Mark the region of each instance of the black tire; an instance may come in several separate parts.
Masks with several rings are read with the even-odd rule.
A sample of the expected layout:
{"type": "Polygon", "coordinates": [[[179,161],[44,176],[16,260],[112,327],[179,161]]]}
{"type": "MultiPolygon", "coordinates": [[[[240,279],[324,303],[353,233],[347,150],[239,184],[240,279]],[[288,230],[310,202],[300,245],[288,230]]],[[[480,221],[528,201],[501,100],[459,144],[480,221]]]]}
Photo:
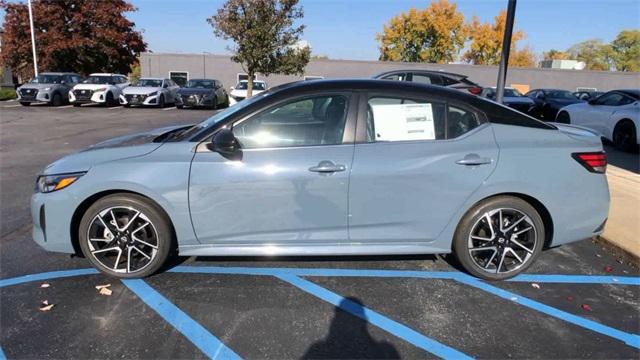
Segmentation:
{"type": "Polygon", "coordinates": [[[569,124],[571,123],[570,116],[566,111],[563,111],[559,113],[556,118],[556,122],[560,123],[569,124]]]}
{"type": "Polygon", "coordinates": [[[62,98],[60,94],[56,93],[54,93],[52,97],[52,99],[50,103],[52,106],[57,107],[62,105],[62,98]]]}
{"type": "Polygon", "coordinates": [[[612,142],[616,149],[621,151],[632,152],[637,148],[638,144],[636,143],[637,135],[635,126],[633,122],[629,120],[623,120],[617,123],[614,129],[612,142]]]}
{"type": "Polygon", "coordinates": [[[176,108],[178,109],[182,109],[185,107],[182,105],[176,105],[176,108]]]}
{"type": "Polygon", "coordinates": [[[81,107],[81,104],[74,103],[73,106],[76,107],[81,107]]]}
{"type": "Polygon", "coordinates": [[[217,110],[218,108],[218,100],[217,96],[215,96],[212,103],[211,109],[213,110],[217,110]]]}
{"type": "Polygon", "coordinates": [[[545,232],[544,223],[540,215],[533,206],[520,198],[509,196],[497,196],[482,201],[466,213],[458,225],[453,240],[453,249],[455,257],[465,270],[477,277],[487,280],[501,280],[513,277],[524,271],[533,263],[540,253],[544,245],[545,239],[545,232]],[[502,232],[493,221],[489,228],[487,219],[494,221],[502,217],[507,223],[503,224],[508,230],[511,225],[512,230],[502,232]],[[476,257],[486,257],[485,268],[477,262],[483,260],[476,257]],[[518,259],[508,249],[514,250],[522,262],[515,264],[518,259]],[[522,227],[526,228],[531,225],[533,229],[522,233],[522,227]],[[473,248],[478,249],[483,248],[487,250],[474,251],[474,258],[471,254],[473,248]],[[527,216],[518,223],[518,214],[527,216]],[[513,223],[509,223],[511,214],[515,214],[513,223]],[[487,230],[495,231],[495,236],[491,236],[487,230]],[[487,242],[483,237],[495,239],[487,242]],[[516,243],[526,247],[530,251],[527,251],[516,243]],[[509,266],[516,264],[510,271],[509,266]],[[471,238],[474,233],[477,240],[471,238]],[[508,270],[501,272],[496,271],[501,269],[508,270]],[[479,234],[476,229],[482,229],[479,234]],[[471,245],[475,240],[477,245],[471,245]],[[502,254],[509,254],[508,258],[502,254]],[[502,212],[497,211],[502,208],[502,212]]]}
{"type": "MultiPolygon", "coordinates": [[[[173,231],[167,216],[159,207],[144,197],[132,194],[114,194],[99,199],[87,209],[80,222],[78,230],[78,239],[83,253],[97,269],[108,275],[120,278],[140,278],[152,275],[159,270],[166,261],[174,245],[173,231]],[[146,262],[139,253],[136,262],[145,264],[134,271],[128,272],[127,268],[130,264],[128,257],[118,259],[117,251],[98,251],[101,249],[117,247],[121,249],[119,254],[124,254],[133,246],[140,247],[144,251],[149,251],[149,258],[146,262]],[[99,224],[106,224],[99,222],[97,216],[108,209],[114,209],[113,213],[121,227],[115,236],[109,236],[110,231],[99,224]],[[125,211],[130,208],[141,213],[138,217],[120,218],[118,214],[119,209],[125,211]],[[116,260],[108,263],[114,263],[114,268],[109,268],[101,262],[109,259],[99,258],[99,254],[114,254],[116,260]],[[139,222],[130,224],[128,231],[123,230],[130,218],[136,221],[149,222],[149,224],[137,230],[129,230],[135,227],[141,227],[139,222]],[[95,257],[87,239],[95,237],[104,237],[106,241],[93,241],[95,257]],[[139,236],[144,238],[145,242],[134,240],[136,231],[139,236]],[[155,238],[146,236],[155,232],[155,238]],[[122,235],[128,240],[121,243],[122,235]],[[125,270],[125,272],[119,272],[114,269],[125,270]],[[156,246],[155,253],[153,248],[151,244],[156,246]],[[125,264],[120,265],[124,259],[125,264]]],[[[103,219],[113,227],[109,218],[114,219],[105,213],[103,219]]],[[[133,249],[128,253],[133,254],[133,249]]]]}
{"type": "Polygon", "coordinates": [[[32,104],[29,102],[21,102],[19,103],[23,106],[29,106],[32,104]]]}
{"type": "Polygon", "coordinates": [[[107,107],[115,106],[114,105],[114,100],[115,100],[112,93],[107,91],[106,98],[104,105],[107,107]]]}
{"type": "Polygon", "coordinates": [[[124,104],[123,106],[126,108],[130,108],[132,106],[129,104],[124,104]]]}
{"type": "Polygon", "coordinates": [[[165,106],[165,104],[164,95],[160,95],[160,97],[158,101],[158,108],[164,108],[165,106]]]}

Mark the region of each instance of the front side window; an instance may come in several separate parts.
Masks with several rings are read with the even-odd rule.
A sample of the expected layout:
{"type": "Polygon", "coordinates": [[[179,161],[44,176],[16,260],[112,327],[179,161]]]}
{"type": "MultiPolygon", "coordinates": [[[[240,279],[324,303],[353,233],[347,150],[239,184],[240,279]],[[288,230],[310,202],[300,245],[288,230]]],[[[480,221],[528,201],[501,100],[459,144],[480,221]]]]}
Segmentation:
{"type": "Polygon", "coordinates": [[[453,106],[448,106],[444,103],[425,99],[413,99],[394,97],[371,97],[368,102],[367,121],[367,142],[374,142],[418,141],[433,140],[440,140],[456,138],[473,129],[481,124],[475,113],[453,106]]]}
{"type": "Polygon", "coordinates": [[[413,73],[412,78],[412,82],[427,84],[432,84],[439,85],[442,83],[439,76],[435,75],[430,75],[417,73],[413,73]]]}
{"type": "Polygon", "coordinates": [[[348,98],[344,95],[322,95],[293,101],[271,108],[233,126],[233,132],[240,143],[241,147],[245,149],[306,146],[325,145],[336,145],[342,143],[347,114],[348,98]]]}
{"type": "Polygon", "coordinates": [[[600,96],[596,101],[598,105],[611,106],[618,106],[625,105],[629,104],[633,102],[633,100],[619,93],[610,93],[600,96]]]}
{"type": "Polygon", "coordinates": [[[48,84],[60,84],[63,79],[63,77],[59,75],[54,75],[42,74],[35,77],[30,81],[31,83],[48,84]]]}
{"type": "Polygon", "coordinates": [[[405,79],[405,74],[403,73],[398,73],[396,74],[392,74],[384,77],[381,79],[385,80],[404,81],[405,79]]]}

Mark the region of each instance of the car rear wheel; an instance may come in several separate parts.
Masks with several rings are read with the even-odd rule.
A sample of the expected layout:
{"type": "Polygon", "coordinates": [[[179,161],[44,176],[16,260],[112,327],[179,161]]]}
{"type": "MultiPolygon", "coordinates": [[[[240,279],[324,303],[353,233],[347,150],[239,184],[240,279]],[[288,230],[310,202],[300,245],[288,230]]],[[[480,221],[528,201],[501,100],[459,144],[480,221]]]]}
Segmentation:
{"type": "Polygon", "coordinates": [[[107,92],[106,97],[105,106],[109,107],[114,106],[115,100],[113,95],[111,92],[107,92]]]}
{"type": "Polygon", "coordinates": [[[160,108],[164,108],[165,106],[165,102],[163,94],[162,96],[161,94],[158,102],[158,107],[160,108]]]}
{"type": "Polygon", "coordinates": [[[21,102],[19,103],[23,106],[29,106],[32,104],[29,102],[21,102]]]}
{"type": "Polygon", "coordinates": [[[541,252],[545,239],[544,223],[535,208],[520,198],[508,196],[498,196],[481,202],[465,214],[456,231],[453,244],[455,256],[465,270],[477,277],[488,280],[501,280],[515,276],[528,268],[541,252]]]}
{"type": "Polygon", "coordinates": [[[615,147],[619,150],[626,151],[633,151],[636,146],[637,148],[636,139],[636,130],[635,126],[632,121],[627,120],[623,120],[617,124],[614,130],[613,135],[613,143],[615,147]]]}
{"type": "Polygon", "coordinates": [[[100,199],[88,208],[80,222],[79,231],[79,242],[83,253],[97,269],[109,275],[122,278],[136,278],[148,276],[158,271],[168,257],[173,241],[169,220],[159,208],[141,196],[126,194],[115,194],[100,199]]]}
{"type": "Polygon", "coordinates": [[[62,104],[62,98],[60,94],[56,93],[54,93],[52,98],[51,105],[55,107],[61,106],[62,104]]]}
{"type": "Polygon", "coordinates": [[[571,123],[570,116],[566,111],[562,111],[557,115],[556,122],[560,123],[569,124],[571,123]]]}

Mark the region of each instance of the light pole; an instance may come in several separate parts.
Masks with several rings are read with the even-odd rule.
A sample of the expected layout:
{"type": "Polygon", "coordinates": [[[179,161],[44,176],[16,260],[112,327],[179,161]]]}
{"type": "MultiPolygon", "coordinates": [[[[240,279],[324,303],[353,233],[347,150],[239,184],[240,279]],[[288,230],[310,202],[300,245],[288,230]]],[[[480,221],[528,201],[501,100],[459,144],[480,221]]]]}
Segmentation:
{"type": "Polygon", "coordinates": [[[500,63],[496,91],[496,101],[501,104],[503,101],[504,90],[508,65],[508,60],[510,52],[511,41],[516,7],[516,0],[508,0],[508,5],[505,28],[502,47],[502,51],[500,63]]]}
{"type": "Polygon", "coordinates": [[[31,0],[28,0],[28,8],[30,24],[31,32],[32,52],[33,56],[33,60],[34,72],[35,76],[38,76],[38,71],[37,58],[35,40],[34,24],[31,0]]]}

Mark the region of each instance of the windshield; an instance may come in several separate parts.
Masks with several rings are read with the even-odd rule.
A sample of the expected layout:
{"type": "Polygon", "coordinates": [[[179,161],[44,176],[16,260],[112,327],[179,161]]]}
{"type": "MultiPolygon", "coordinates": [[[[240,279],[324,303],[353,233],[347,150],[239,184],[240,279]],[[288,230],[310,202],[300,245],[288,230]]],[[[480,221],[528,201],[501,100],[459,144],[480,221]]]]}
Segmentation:
{"type": "MultiPolygon", "coordinates": [[[[253,85],[253,90],[265,90],[265,83],[261,82],[254,82],[253,85]]],[[[240,90],[246,90],[248,85],[247,86],[248,82],[244,81],[241,82],[240,82],[236,85],[235,89],[240,90]]]]}
{"type": "Polygon", "coordinates": [[[112,80],[111,76],[90,76],[85,80],[82,82],[85,84],[109,84],[112,80]]]}
{"type": "Polygon", "coordinates": [[[206,120],[192,127],[181,133],[173,139],[177,141],[188,138],[204,129],[209,128],[228,117],[235,113],[260,100],[267,96],[272,92],[265,91],[246,100],[239,102],[232,106],[231,106],[224,110],[215,114],[206,120]]]}
{"type": "MultiPolygon", "coordinates": [[[[504,97],[519,97],[523,96],[518,90],[514,89],[505,88],[503,94],[504,97]]],[[[487,97],[491,98],[495,98],[496,93],[496,89],[490,89],[487,93],[487,97]]]]}
{"type": "Polygon", "coordinates": [[[214,87],[214,82],[210,80],[189,80],[186,85],[185,87],[188,88],[211,89],[214,87]]]}
{"type": "Polygon", "coordinates": [[[161,87],[162,85],[162,80],[154,79],[140,79],[136,84],[135,86],[142,87],[161,87]]]}
{"type": "Polygon", "coordinates": [[[60,84],[63,79],[64,78],[60,75],[49,75],[43,74],[37,76],[30,81],[30,83],[47,84],[60,84]]]}
{"type": "Polygon", "coordinates": [[[547,92],[546,96],[550,98],[565,99],[572,100],[576,100],[576,98],[572,93],[568,91],[558,90],[554,90],[547,92]]]}

